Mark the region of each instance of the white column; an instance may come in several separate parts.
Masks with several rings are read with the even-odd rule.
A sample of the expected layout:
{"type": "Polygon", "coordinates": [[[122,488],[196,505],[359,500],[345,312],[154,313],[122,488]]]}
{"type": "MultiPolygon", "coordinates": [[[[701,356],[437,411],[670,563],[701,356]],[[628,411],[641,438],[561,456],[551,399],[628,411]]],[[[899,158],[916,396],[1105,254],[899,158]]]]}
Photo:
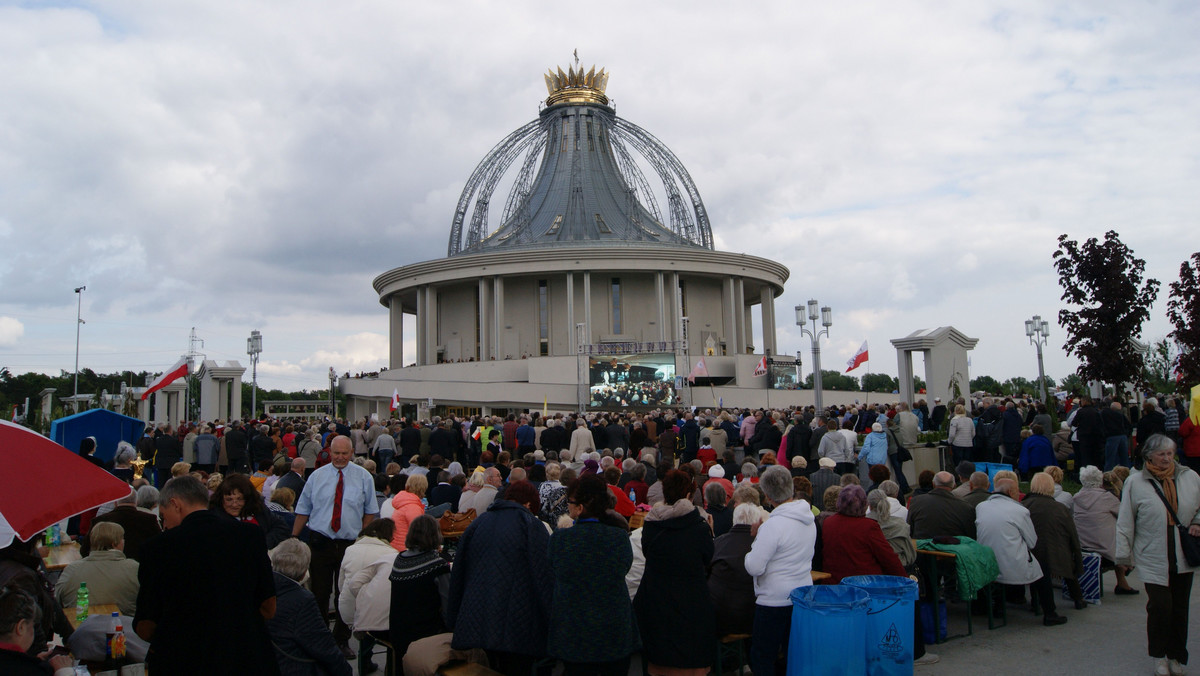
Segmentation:
{"type": "Polygon", "coordinates": [[[153,393],[154,401],[154,421],[158,423],[167,422],[169,418],[167,410],[167,397],[165,392],[161,389],[153,393]]]}
{"type": "Polygon", "coordinates": [[[568,339],[567,343],[569,348],[569,353],[573,355],[577,353],[576,336],[574,312],[574,272],[567,272],[565,277],[566,285],[566,327],[568,339]]]}
{"type": "Polygon", "coordinates": [[[584,336],[585,344],[590,344],[593,340],[593,335],[591,331],[592,310],[591,299],[591,272],[583,272],[583,279],[584,309],[584,316],[583,320],[584,326],[584,336]]]}
{"type": "Polygon", "coordinates": [[[242,395],[241,380],[239,376],[231,381],[231,404],[230,415],[227,420],[240,419],[242,416],[242,395]]]}
{"type": "Polygon", "coordinates": [[[663,286],[664,276],[662,272],[655,272],[656,311],[656,322],[658,326],[658,340],[662,341],[666,341],[666,329],[664,317],[664,291],[663,286]]]}
{"type": "Polygon", "coordinates": [[[437,351],[439,339],[437,289],[431,285],[426,285],[426,312],[427,318],[425,324],[427,333],[425,342],[427,350],[426,364],[437,364],[437,351]]]}
{"type": "Polygon", "coordinates": [[[671,299],[672,315],[672,332],[674,336],[674,340],[682,340],[682,310],[679,287],[679,273],[673,272],[670,276],[670,286],[669,295],[671,299]]]}
{"type": "Polygon", "coordinates": [[[737,325],[737,333],[738,343],[737,350],[739,354],[745,353],[751,337],[747,335],[748,331],[748,309],[745,302],[745,287],[743,278],[736,278],[734,286],[734,312],[737,325]]]}
{"type": "Polygon", "coordinates": [[[425,324],[427,320],[426,302],[425,290],[423,286],[417,288],[417,298],[416,325],[415,329],[417,342],[416,349],[416,364],[419,366],[427,363],[426,359],[425,340],[426,335],[425,324]]]}
{"type": "MultiPolygon", "coordinates": [[[[229,379],[214,379],[213,382],[215,386],[217,403],[216,406],[215,417],[224,420],[230,419],[229,407],[230,399],[230,386],[232,381],[229,379]]],[[[215,418],[209,417],[204,419],[211,421],[215,418]]]]}
{"type": "Polygon", "coordinates": [[[735,333],[735,325],[733,309],[734,293],[733,286],[733,278],[731,277],[725,280],[722,286],[722,317],[723,337],[726,344],[726,348],[729,353],[737,353],[735,333]]]}
{"type": "Polygon", "coordinates": [[[404,367],[403,344],[403,311],[401,298],[399,294],[392,294],[389,299],[389,368],[395,369],[404,367]]]}
{"type": "Polygon", "coordinates": [[[481,362],[492,358],[490,335],[490,325],[488,321],[488,308],[490,301],[490,297],[487,278],[480,278],[478,292],[478,315],[477,319],[479,332],[479,351],[477,357],[481,362]]]}
{"type": "Polygon", "coordinates": [[[220,417],[220,385],[222,381],[216,380],[206,367],[202,367],[204,373],[200,379],[200,414],[202,419],[210,421],[220,417]]]}
{"type": "Polygon", "coordinates": [[[504,306],[504,282],[503,278],[496,275],[493,279],[494,315],[495,324],[494,341],[496,359],[502,360],[507,356],[504,352],[505,311],[504,306]]]}
{"type": "Polygon", "coordinates": [[[764,285],[760,293],[761,309],[761,316],[764,354],[768,354],[775,355],[775,342],[774,337],[775,333],[774,320],[774,297],[773,290],[770,285],[764,285]]]}

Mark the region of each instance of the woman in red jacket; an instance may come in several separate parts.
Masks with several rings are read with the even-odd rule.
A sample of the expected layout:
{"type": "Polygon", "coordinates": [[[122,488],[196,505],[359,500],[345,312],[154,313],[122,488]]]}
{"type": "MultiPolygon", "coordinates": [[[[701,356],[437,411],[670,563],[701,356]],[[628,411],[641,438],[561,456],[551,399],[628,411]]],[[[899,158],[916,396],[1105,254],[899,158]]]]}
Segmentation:
{"type": "Polygon", "coordinates": [[[908,575],[898,557],[884,536],[878,522],[866,517],[867,507],[866,495],[861,486],[851,484],[844,487],[838,496],[837,513],[824,520],[821,530],[824,572],[831,574],[828,584],[838,584],[845,577],[860,575],[892,575],[904,577],[908,575]]]}
{"type": "Polygon", "coordinates": [[[1185,465],[1196,471],[1200,472],[1200,426],[1194,424],[1190,415],[1183,417],[1178,430],[1181,444],[1179,450],[1181,459],[1185,465]]]}

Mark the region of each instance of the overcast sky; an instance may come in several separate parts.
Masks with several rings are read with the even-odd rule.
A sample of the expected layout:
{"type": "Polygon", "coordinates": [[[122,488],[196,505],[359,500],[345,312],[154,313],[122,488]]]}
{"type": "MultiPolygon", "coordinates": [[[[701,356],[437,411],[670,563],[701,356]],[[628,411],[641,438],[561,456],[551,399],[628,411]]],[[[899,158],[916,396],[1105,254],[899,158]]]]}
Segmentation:
{"type": "Polygon", "coordinates": [[[867,339],[874,371],[898,371],[890,339],[947,323],[978,339],[970,375],[1037,377],[1035,351],[1024,336],[1023,321],[1036,313],[1052,320],[1046,372],[1058,378],[1074,369],[1055,321],[1060,293],[1050,259],[1060,233],[1084,239],[1115,228],[1165,286],[1142,337],[1153,340],[1167,334],[1166,289],[1184,258],[1200,248],[1200,7],[1192,2],[937,2],[811,3],[641,2],[596,4],[448,2],[213,2],[120,0],[102,3],[0,2],[0,345],[0,364],[16,372],[74,370],[76,287],[85,284],[80,365],[100,371],[165,369],[185,351],[193,325],[209,358],[245,360],[245,339],[254,328],[265,334],[259,383],[288,390],[327,386],[326,371],[373,370],[387,362],[387,316],[369,282],[383,270],[444,255],[455,203],[470,172],[498,140],[537,115],[547,67],[568,65],[572,53],[611,72],[608,90],[620,115],[656,134],[686,165],[706,202],[718,248],[772,258],[789,266],[792,275],[776,305],[781,353],[810,348],[791,322],[793,306],[814,297],[834,308],[832,340],[824,345],[824,365],[837,369],[867,339]]]}

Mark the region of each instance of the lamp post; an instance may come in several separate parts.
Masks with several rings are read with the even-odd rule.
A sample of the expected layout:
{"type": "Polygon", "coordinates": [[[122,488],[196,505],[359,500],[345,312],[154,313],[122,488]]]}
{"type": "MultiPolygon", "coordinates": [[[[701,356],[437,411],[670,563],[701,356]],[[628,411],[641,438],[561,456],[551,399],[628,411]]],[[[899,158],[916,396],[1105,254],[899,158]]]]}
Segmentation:
{"type": "Polygon", "coordinates": [[[81,306],[82,292],[87,289],[85,285],[77,287],[73,290],[77,295],[77,335],[75,357],[74,392],[74,402],[75,410],[78,411],[78,399],[79,357],[80,335],[81,326],[85,323],[81,318],[81,306]]]}
{"type": "Polygon", "coordinates": [[[1043,356],[1043,347],[1047,342],[1049,333],[1048,322],[1044,320],[1038,315],[1034,315],[1032,319],[1025,321],[1025,332],[1031,343],[1036,346],[1039,372],[1039,387],[1042,402],[1047,404],[1047,393],[1045,383],[1043,356]]]}
{"type": "Polygon", "coordinates": [[[818,309],[819,303],[816,299],[810,299],[807,303],[807,314],[805,306],[797,305],[795,309],[796,323],[803,334],[810,337],[812,348],[814,376],[814,389],[815,403],[819,416],[823,411],[822,380],[820,358],[820,348],[819,341],[821,336],[829,337],[829,329],[832,325],[831,308],[827,306],[823,306],[818,309]],[[804,326],[806,318],[812,325],[811,331],[804,326]],[[824,329],[818,330],[816,325],[819,318],[824,329]]]}
{"type": "Polygon", "coordinates": [[[331,365],[329,369],[330,389],[330,413],[331,419],[336,420],[336,408],[335,389],[337,378],[336,372],[331,365]]]}
{"type": "Polygon", "coordinates": [[[256,397],[257,387],[256,374],[259,355],[262,351],[262,338],[261,333],[257,330],[252,330],[250,337],[247,340],[247,352],[250,357],[252,365],[252,404],[251,417],[255,418],[257,414],[256,397]]]}

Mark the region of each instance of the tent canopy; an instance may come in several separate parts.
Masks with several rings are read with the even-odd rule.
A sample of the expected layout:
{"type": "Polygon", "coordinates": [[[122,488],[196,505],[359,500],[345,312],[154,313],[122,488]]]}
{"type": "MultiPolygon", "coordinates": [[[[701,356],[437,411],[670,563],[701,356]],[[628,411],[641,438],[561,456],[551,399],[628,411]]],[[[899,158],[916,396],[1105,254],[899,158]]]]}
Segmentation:
{"type": "Polygon", "coordinates": [[[97,446],[93,456],[105,462],[112,462],[118,442],[125,441],[135,445],[144,433],[146,424],[141,420],[103,409],[93,409],[55,420],[51,423],[50,438],[72,452],[78,453],[82,439],[91,436],[96,438],[97,446]]]}

